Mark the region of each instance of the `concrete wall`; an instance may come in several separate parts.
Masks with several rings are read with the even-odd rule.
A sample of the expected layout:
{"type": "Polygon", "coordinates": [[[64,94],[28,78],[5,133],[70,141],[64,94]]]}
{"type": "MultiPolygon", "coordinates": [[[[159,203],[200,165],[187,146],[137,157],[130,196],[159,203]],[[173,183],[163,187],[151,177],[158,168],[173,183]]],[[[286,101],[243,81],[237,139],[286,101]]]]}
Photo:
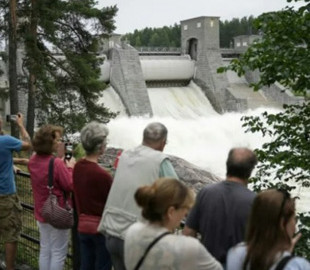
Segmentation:
{"type": "MultiPolygon", "coordinates": [[[[293,95],[291,91],[280,84],[276,82],[277,83],[273,84],[269,87],[266,86],[261,89],[263,91],[264,95],[268,100],[276,102],[282,105],[285,104],[289,104],[287,105],[301,103],[305,100],[304,99],[303,97],[298,97],[293,95]]],[[[259,81],[259,77],[260,77],[259,71],[251,71],[247,70],[245,74],[245,77],[249,83],[255,83],[259,81]]]]}
{"type": "MultiPolygon", "coordinates": [[[[225,73],[217,74],[217,69],[222,66],[224,66],[219,45],[219,17],[200,17],[182,21],[181,22],[181,38],[182,54],[187,53],[192,55],[196,59],[195,67],[194,80],[203,90],[217,112],[221,113],[227,110],[226,108],[227,88],[229,85],[227,77],[225,73]]],[[[235,107],[236,111],[238,106],[235,107]]],[[[230,107],[234,107],[231,104],[230,107]]]]}
{"type": "Polygon", "coordinates": [[[114,48],[112,52],[112,61],[110,79],[111,84],[119,95],[127,111],[128,115],[147,115],[152,116],[152,110],[150,102],[148,95],[147,88],[143,76],[140,62],[138,52],[130,46],[123,48],[114,48]]]}

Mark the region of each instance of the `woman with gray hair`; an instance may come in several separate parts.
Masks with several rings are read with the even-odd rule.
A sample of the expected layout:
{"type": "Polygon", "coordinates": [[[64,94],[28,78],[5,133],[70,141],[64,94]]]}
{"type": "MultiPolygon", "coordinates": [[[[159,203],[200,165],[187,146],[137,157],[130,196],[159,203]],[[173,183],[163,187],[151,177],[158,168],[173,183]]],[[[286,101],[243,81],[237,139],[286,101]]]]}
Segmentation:
{"type": "Polygon", "coordinates": [[[91,122],[82,129],[80,137],[82,145],[87,155],[76,163],[73,173],[73,182],[76,206],[78,217],[78,229],[80,244],[81,270],[111,270],[111,264],[110,256],[105,246],[105,237],[101,234],[97,232],[97,228],[112,184],[112,177],[108,172],[98,165],[98,159],[104,152],[107,142],[108,130],[105,125],[97,122],[91,122]]]}

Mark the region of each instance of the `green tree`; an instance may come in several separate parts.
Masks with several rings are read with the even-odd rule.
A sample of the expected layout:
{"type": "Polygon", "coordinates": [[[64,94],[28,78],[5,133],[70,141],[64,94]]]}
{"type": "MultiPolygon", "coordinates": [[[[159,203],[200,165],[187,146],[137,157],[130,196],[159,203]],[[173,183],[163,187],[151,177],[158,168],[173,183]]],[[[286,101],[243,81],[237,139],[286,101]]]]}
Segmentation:
{"type": "Polygon", "coordinates": [[[233,39],[235,36],[242,35],[246,35],[257,34],[257,30],[253,22],[254,20],[253,16],[248,16],[250,17],[244,17],[240,19],[236,18],[234,18],[230,21],[226,20],[224,22],[220,21],[220,47],[222,48],[226,48],[230,47],[233,43],[233,39]]]}
{"type": "MultiPolygon", "coordinates": [[[[19,39],[24,42],[25,50],[25,56],[23,60],[23,65],[28,86],[28,93],[29,97],[27,126],[30,133],[33,131],[35,111],[40,123],[48,122],[64,126],[70,132],[78,131],[87,121],[107,119],[114,116],[111,112],[102,105],[97,103],[98,98],[105,87],[104,83],[99,79],[100,73],[100,66],[104,59],[97,55],[99,40],[108,36],[114,29],[114,17],[117,11],[116,6],[99,9],[95,7],[96,2],[92,0],[76,0],[72,1],[58,0],[19,0],[17,7],[19,23],[17,34],[19,39]]],[[[5,27],[6,23],[5,15],[0,21],[3,37],[9,33],[5,27]]],[[[5,0],[0,0],[0,6],[6,7],[5,0]]]]}
{"type": "MultiPolygon", "coordinates": [[[[261,117],[244,117],[244,127],[251,132],[259,132],[264,136],[270,136],[270,142],[263,144],[262,149],[256,150],[260,162],[256,176],[253,180],[255,189],[259,190],[276,186],[280,186],[290,190],[295,189],[298,184],[309,189],[310,185],[310,105],[306,95],[310,88],[310,55],[309,51],[310,37],[310,0],[303,0],[304,5],[298,9],[287,6],[281,11],[262,14],[255,22],[257,29],[263,33],[263,39],[253,45],[238,59],[233,60],[227,68],[221,68],[217,71],[234,70],[240,75],[244,74],[246,70],[257,70],[261,73],[259,81],[253,84],[254,90],[258,90],[263,86],[269,86],[278,81],[284,86],[305,97],[305,101],[301,104],[284,106],[284,110],[277,114],[263,113],[261,117]],[[270,178],[274,179],[271,183],[270,178]]],[[[301,223],[300,228],[303,235],[296,248],[296,253],[310,259],[310,212],[300,214],[301,223]]]]}
{"type": "Polygon", "coordinates": [[[181,40],[181,34],[180,25],[175,24],[174,26],[168,26],[170,27],[165,26],[161,28],[145,28],[142,30],[136,30],[132,33],[127,34],[121,39],[128,40],[131,45],[137,47],[143,46],[144,47],[148,46],[155,47],[180,47],[181,40]]]}
{"type": "MultiPolygon", "coordinates": [[[[8,33],[9,47],[9,85],[10,107],[10,114],[17,114],[19,111],[18,101],[17,70],[16,66],[17,56],[17,4],[16,0],[9,0],[8,26],[8,30],[9,34],[8,33]]],[[[18,137],[19,133],[16,125],[11,125],[11,134],[16,137],[18,137]]]]}

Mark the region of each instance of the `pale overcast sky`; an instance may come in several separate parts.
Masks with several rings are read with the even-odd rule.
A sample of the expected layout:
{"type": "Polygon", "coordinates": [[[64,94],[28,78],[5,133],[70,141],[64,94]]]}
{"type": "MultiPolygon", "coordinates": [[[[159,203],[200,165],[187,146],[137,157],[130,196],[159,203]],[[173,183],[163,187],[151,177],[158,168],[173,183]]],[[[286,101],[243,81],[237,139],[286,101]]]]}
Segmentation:
{"type": "Polygon", "coordinates": [[[275,11],[283,9],[288,3],[284,0],[98,0],[99,7],[117,5],[119,9],[118,13],[115,19],[117,28],[114,33],[124,34],[133,31],[136,29],[140,30],[147,27],[155,27],[170,26],[183,20],[201,16],[219,16],[221,20],[229,20],[233,18],[240,18],[252,15],[257,16],[264,12],[275,11]]]}

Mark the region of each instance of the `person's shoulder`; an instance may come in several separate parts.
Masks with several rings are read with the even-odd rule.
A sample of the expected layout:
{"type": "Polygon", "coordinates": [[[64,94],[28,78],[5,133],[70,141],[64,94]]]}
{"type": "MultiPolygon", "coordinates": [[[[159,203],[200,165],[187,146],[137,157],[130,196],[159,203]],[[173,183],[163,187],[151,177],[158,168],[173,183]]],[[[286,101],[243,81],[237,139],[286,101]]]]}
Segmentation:
{"type": "Polygon", "coordinates": [[[1,141],[8,142],[19,142],[21,145],[22,141],[10,135],[1,135],[0,138],[3,140],[1,141]]]}
{"type": "Polygon", "coordinates": [[[131,235],[135,235],[139,233],[140,231],[144,229],[145,226],[146,225],[141,222],[136,222],[134,223],[130,226],[129,227],[126,233],[126,237],[130,236],[131,235]]]}
{"type": "Polygon", "coordinates": [[[215,189],[220,189],[223,184],[223,181],[220,181],[220,182],[208,184],[203,187],[201,191],[203,192],[207,192],[217,190],[215,189]]]}
{"type": "Polygon", "coordinates": [[[232,247],[228,250],[227,258],[229,259],[230,258],[239,258],[245,256],[246,252],[247,252],[247,248],[245,243],[243,242],[240,243],[232,247]]]}
{"type": "Polygon", "coordinates": [[[178,246],[183,248],[187,250],[191,250],[198,249],[201,247],[203,247],[204,248],[198,239],[190,236],[180,235],[179,235],[172,234],[168,236],[171,238],[174,238],[175,242],[178,243],[178,246]]]}
{"type": "Polygon", "coordinates": [[[301,257],[293,257],[287,264],[285,268],[285,270],[310,270],[310,265],[309,261],[301,257]]]}
{"type": "Polygon", "coordinates": [[[225,181],[225,184],[230,186],[231,190],[233,190],[235,195],[238,195],[238,197],[245,198],[254,199],[254,198],[256,195],[256,193],[250,190],[246,185],[239,183],[231,181],[225,181]]]}
{"type": "Polygon", "coordinates": [[[61,158],[57,157],[53,157],[53,156],[50,158],[54,158],[54,167],[65,167],[66,169],[65,161],[61,158]]]}
{"type": "Polygon", "coordinates": [[[199,192],[199,199],[212,196],[213,199],[213,196],[217,196],[219,193],[223,188],[223,181],[215,183],[213,183],[205,185],[199,192]]]}
{"type": "Polygon", "coordinates": [[[232,247],[228,250],[226,264],[227,270],[238,270],[243,268],[243,264],[246,256],[247,250],[245,243],[241,242],[243,243],[236,244],[238,245],[232,247]]]}

